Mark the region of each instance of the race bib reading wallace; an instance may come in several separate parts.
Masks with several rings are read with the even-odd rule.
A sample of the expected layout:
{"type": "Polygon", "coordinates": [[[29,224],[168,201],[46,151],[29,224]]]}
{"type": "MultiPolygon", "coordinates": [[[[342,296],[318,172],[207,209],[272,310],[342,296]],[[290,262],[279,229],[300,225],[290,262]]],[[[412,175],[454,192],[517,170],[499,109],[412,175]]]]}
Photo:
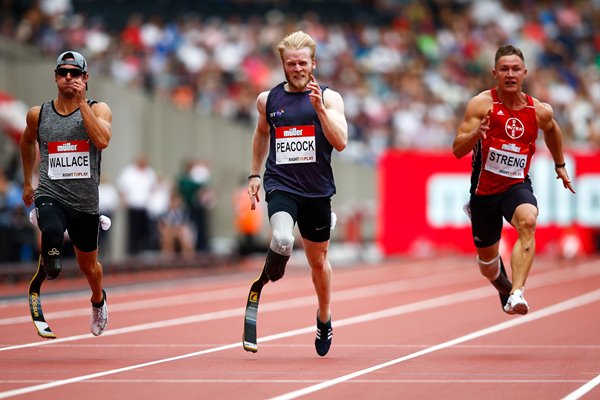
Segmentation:
{"type": "Polygon", "coordinates": [[[315,137],[315,128],[312,124],[307,126],[294,126],[280,127],[276,128],[276,164],[284,164],[307,163],[316,162],[315,137]]]}
{"type": "Polygon", "coordinates": [[[83,179],[90,178],[90,162],[89,143],[84,140],[78,141],[52,142],[48,144],[48,177],[53,180],[66,179],[83,179]]]}

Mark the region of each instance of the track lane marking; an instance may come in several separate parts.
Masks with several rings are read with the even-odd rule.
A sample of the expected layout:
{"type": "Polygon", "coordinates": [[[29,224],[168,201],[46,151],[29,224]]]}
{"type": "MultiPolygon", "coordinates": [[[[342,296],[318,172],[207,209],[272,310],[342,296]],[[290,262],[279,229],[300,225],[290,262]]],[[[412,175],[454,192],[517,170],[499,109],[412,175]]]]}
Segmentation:
{"type": "MultiPolygon", "coordinates": [[[[180,384],[191,383],[195,384],[202,383],[241,383],[245,384],[260,383],[270,384],[293,383],[318,383],[323,381],[320,379],[95,379],[86,383],[102,384],[131,383],[143,383],[148,385],[155,383],[182,383],[180,384]]],[[[346,382],[350,384],[358,384],[387,383],[391,384],[414,383],[420,384],[425,383],[471,383],[475,384],[486,383],[494,383],[498,384],[511,383],[542,383],[546,384],[553,383],[583,383],[588,381],[581,379],[563,379],[559,380],[551,379],[378,379],[374,380],[368,379],[357,379],[346,382]]],[[[1,380],[0,383],[46,383],[51,381],[39,380],[1,380]]]]}
{"type": "Polygon", "coordinates": [[[588,393],[593,389],[600,384],[600,374],[593,379],[589,381],[584,385],[561,399],[564,400],[577,400],[581,398],[588,393]]]}
{"type": "MultiPolygon", "coordinates": [[[[125,312],[139,310],[146,310],[179,305],[194,304],[200,302],[216,301],[242,298],[246,295],[239,295],[248,291],[248,284],[232,287],[184,295],[176,295],[160,297],[153,297],[154,301],[138,300],[119,303],[111,303],[110,308],[111,313],[116,312],[125,312]]],[[[435,280],[431,277],[421,276],[389,282],[377,283],[362,287],[358,289],[344,289],[333,294],[341,293],[344,297],[347,292],[361,290],[372,291],[379,291],[383,293],[394,293],[411,289],[411,285],[415,285],[419,288],[423,289],[442,286],[446,284],[463,282],[472,275],[470,270],[463,269],[459,271],[449,271],[437,274],[435,280]]],[[[52,320],[90,315],[89,306],[75,309],[49,312],[45,314],[47,320],[52,320]]],[[[17,317],[0,318],[0,326],[24,323],[29,324],[31,320],[30,316],[19,316],[17,317]]],[[[274,288],[270,288],[270,292],[284,293],[287,289],[277,286],[274,288]]],[[[62,297],[58,300],[65,303],[70,301],[62,297]]],[[[52,301],[45,301],[44,304],[50,304],[52,301]]],[[[188,290],[197,290],[192,287],[188,290]]]]}
{"type": "MultiPolygon", "coordinates": [[[[464,282],[465,278],[456,273],[449,277],[444,276],[434,279],[427,277],[422,277],[411,280],[400,280],[367,286],[356,289],[348,289],[334,292],[333,295],[337,301],[352,300],[402,292],[418,289],[428,289],[445,286],[451,284],[464,282]]],[[[235,317],[243,318],[245,308],[237,307],[231,309],[185,317],[181,317],[168,320],[157,321],[120,328],[111,329],[104,332],[103,336],[117,335],[188,324],[235,317]]],[[[314,294],[289,300],[283,300],[265,304],[261,309],[261,313],[277,311],[302,307],[314,300],[314,294]]],[[[23,344],[0,347],[0,352],[61,343],[93,338],[90,332],[85,334],[77,335],[50,340],[32,342],[23,344]]],[[[26,318],[27,323],[31,323],[31,317],[26,318]]],[[[114,306],[110,306],[111,313],[114,306]]],[[[86,316],[90,310],[86,309],[86,316]]],[[[490,295],[489,289],[486,294],[490,295]]]]}
{"type": "MultiPolygon", "coordinates": [[[[492,326],[384,363],[330,380],[272,398],[279,400],[292,399],[321,390],[380,369],[458,344],[520,325],[551,315],[600,300],[600,289],[545,308],[527,315],[501,323],[492,326]]],[[[7,398],[98,378],[147,367],[241,347],[240,341],[230,344],[185,354],[104,371],[6,391],[0,393],[0,399],[7,398]]],[[[336,326],[345,326],[437,307],[446,306],[487,296],[490,288],[485,287],[434,298],[410,304],[339,320],[336,322],[336,326]]],[[[259,343],[266,342],[299,335],[314,332],[314,326],[302,328],[264,337],[259,343]]]]}
{"type": "Polygon", "coordinates": [[[600,289],[599,289],[562,302],[516,318],[471,333],[439,344],[386,362],[332,379],[301,389],[270,398],[270,400],[290,400],[313,393],[370,373],[422,356],[460,344],[475,339],[528,323],[552,315],[595,302],[600,301],[600,289]]]}

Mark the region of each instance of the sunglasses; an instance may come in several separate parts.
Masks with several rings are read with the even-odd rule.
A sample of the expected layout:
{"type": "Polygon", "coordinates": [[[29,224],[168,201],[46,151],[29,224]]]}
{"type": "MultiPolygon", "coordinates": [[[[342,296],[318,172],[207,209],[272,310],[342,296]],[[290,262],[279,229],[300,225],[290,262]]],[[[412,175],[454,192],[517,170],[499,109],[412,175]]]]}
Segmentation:
{"type": "Polygon", "coordinates": [[[56,74],[62,77],[66,77],[68,73],[69,75],[70,73],[71,77],[76,78],[82,76],[85,72],[81,70],[76,68],[72,69],[62,68],[58,68],[54,70],[56,74]]]}

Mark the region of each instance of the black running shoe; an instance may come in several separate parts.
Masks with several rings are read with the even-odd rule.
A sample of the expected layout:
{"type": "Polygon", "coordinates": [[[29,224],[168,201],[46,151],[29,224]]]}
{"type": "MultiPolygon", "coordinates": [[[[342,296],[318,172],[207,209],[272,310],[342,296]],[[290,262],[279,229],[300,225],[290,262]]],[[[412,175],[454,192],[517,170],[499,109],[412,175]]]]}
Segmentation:
{"type": "Polygon", "coordinates": [[[316,333],[315,346],[317,353],[321,356],[325,356],[328,352],[330,348],[332,340],[332,331],[331,316],[326,323],[321,322],[317,315],[317,329],[316,333]]]}

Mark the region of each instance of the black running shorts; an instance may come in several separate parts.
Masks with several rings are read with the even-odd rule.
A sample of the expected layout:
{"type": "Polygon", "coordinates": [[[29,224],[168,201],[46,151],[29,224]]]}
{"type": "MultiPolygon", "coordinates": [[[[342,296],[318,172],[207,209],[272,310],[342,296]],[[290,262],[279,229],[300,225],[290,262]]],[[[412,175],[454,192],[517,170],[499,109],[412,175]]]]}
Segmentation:
{"type": "Polygon", "coordinates": [[[268,204],[268,213],[269,219],[277,212],[287,212],[298,226],[301,236],[306,239],[315,242],[325,242],[330,239],[331,221],[331,201],[330,197],[309,198],[278,190],[274,190],[266,194],[266,200],[268,204]]]}
{"type": "Polygon", "coordinates": [[[54,226],[55,230],[62,232],[68,231],[69,237],[75,248],[84,252],[90,252],[98,249],[99,221],[99,214],[90,214],[79,211],[64,205],[47,196],[42,196],[35,199],[35,203],[38,215],[38,224],[41,231],[48,226],[54,226]]]}
{"type": "Polygon", "coordinates": [[[516,184],[505,192],[500,194],[485,196],[471,195],[470,200],[470,205],[472,229],[472,234],[475,246],[479,248],[491,246],[500,240],[503,223],[503,218],[510,223],[516,208],[522,204],[531,204],[537,207],[537,201],[532,189],[531,182],[527,181],[516,184]]]}

